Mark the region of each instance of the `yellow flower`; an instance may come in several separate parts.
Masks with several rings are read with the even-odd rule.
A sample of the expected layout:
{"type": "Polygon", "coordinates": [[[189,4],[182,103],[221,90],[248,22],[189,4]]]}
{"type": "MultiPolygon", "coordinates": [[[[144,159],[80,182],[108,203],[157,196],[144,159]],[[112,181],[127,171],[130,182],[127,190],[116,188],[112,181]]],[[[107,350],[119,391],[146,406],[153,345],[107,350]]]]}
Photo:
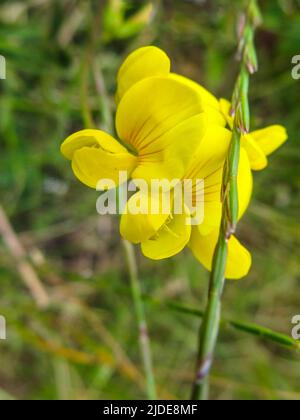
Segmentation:
{"type": "MultiPolygon", "coordinates": [[[[195,154],[193,159],[182,180],[190,178],[193,182],[192,194],[196,197],[198,185],[197,180],[204,179],[203,197],[204,201],[204,221],[198,225],[192,226],[186,221],[194,216],[186,205],[180,214],[158,215],[152,216],[148,210],[145,214],[131,214],[129,209],[131,200],[143,199],[140,193],[135,194],[128,202],[127,214],[122,215],[121,226],[121,235],[132,242],[141,244],[142,252],[146,257],[157,260],[171,257],[181,251],[188,245],[195,256],[206,269],[211,270],[213,254],[217,242],[222,213],[221,192],[223,168],[230,144],[231,132],[224,128],[217,126],[210,126],[207,131],[195,154]]],[[[229,254],[226,277],[230,279],[237,279],[247,275],[251,266],[251,255],[240,243],[236,238],[232,237],[229,243],[229,254]]],[[[252,192],[253,183],[249,160],[246,153],[242,151],[238,177],[240,218],[244,213],[248,206],[252,192]]]]}
{"type": "MultiPolygon", "coordinates": [[[[230,103],[224,100],[219,100],[199,84],[172,72],[170,60],[166,54],[158,48],[150,46],[135,50],[123,63],[118,74],[116,100],[117,105],[116,122],[116,133],[118,140],[111,135],[100,130],[89,129],[80,131],[68,137],[61,146],[62,154],[71,161],[74,173],[79,180],[90,187],[96,188],[100,180],[109,179],[118,184],[120,171],[126,171],[137,185],[140,179],[150,184],[152,180],[182,180],[192,180],[191,194],[195,203],[200,189],[203,194],[203,201],[204,215],[203,220],[197,224],[192,223],[195,217],[195,209],[183,202],[181,212],[175,211],[178,190],[174,187],[168,189],[171,206],[167,212],[152,213],[152,204],[161,209],[164,193],[160,193],[156,196],[145,194],[140,190],[128,200],[125,214],[121,216],[120,233],[124,238],[135,244],[140,244],[144,255],[155,260],[172,257],[188,246],[195,256],[206,269],[211,270],[213,255],[218,238],[222,215],[221,193],[223,168],[228,152],[232,133],[226,126],[232,127],[232,120],[229,114],[230,103]],[[136,213],[136,206],[144,211],[136,213]]],[[[239,195],[239,218],[243,216],[249,204],[253,186],[251,169],[263,169],[267,164],[267,156],[283,143],[287,136],[283,127],[275,126],[243,136],[238,179],[239,195]]],[[[230,279],[238,279],[247,275],[251,266],[251,255],[236,238],[232,237],[229,242],[229,250],[226,277],[230,279]]]]}
{"type": "MultiPolygon", "coordinates": [[[[198,92],[179,80],[174,80],[164,76],[146,78],[128,88],[119,103],[116,115],[116,130],[119,140],[100,130],[89,129],[80,131],[67,138],[61,146],[61,152],[67,159],[71,160],[74,173],[79,180],[91,188],[96,188],[99,180],[108,178],[118,183],[119,171],[127,171],[129,176],[133,179],[144,179],[149,182],[153,179],[171,179],[182,176],[206,130],[205,112],[203,112],[202,99],[198,92]]],[[[120,85],[128,86],[128,80],[119,76],[120,85]]],[[[143,68],[146,75],[148,68],[143,68]]],[[[137,66],[137,72],[142,71],[137,66]]]]}
{"type": "MultiPolygon", "coordinates": [[[[231,129],[233,125],[233,119],[230,115],[230,111],[231,103],[224,99],[219,100],[199,84],[189,79],[171,72],[171,65],[170,60],[166,54],[161,49],[151,46],[138,49],[127,58],[120,69],[118,79],[118,91],[116,97],[117,102],[131,86],[145,78],[160,75],[167,76],[173,80],[178,80],[197,91],[201,97],[207,123],[217,124],[224,127],[227,123],[231,129]]],[[[249,134],[242,136],[241,143],[243,148],[247,151],[250,161],[252,170],[263,170],[268,164],[268,156],[278,149],[282,145],[287,141],[287,133],[284,127],[279,125],[274,125],[263,129],[255,131],[249,134]]]]}
{"type": "MultiPolygon", "coordinates": [[[[246,151],[248,155],[252,169],[257,171],[265,169],[268,164],[268,157],[286,142],[288,138],[286,130],[282,125],[273,125],[263,129],[257,130],[242,136],[241,141],[241,145],[246,151]]],[[[230,128],[233,128],[233,117],[230,116],[231,103],[225,99],[220,99],[220,109],[225,117],[230,128]]]]}

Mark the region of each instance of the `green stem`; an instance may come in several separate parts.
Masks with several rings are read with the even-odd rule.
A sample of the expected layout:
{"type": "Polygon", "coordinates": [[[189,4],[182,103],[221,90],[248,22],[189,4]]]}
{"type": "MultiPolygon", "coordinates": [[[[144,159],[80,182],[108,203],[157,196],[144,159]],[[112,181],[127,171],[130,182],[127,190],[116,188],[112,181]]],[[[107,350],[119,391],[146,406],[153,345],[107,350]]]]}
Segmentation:
{"type": "Polygon", "coordinates": [[[139,334],[140,347],[144,368],[146,378],[148,399],[153,400],[157,399],[155,382],[153,370],[153,366],[148,329],[146,319],[144,306],[140,284],[138,276],[136,260],[133,245],[124,239],[123,244],[124,248],[129,272],[130,278],[132,295],[134,303],[137,321],[138,322],[139,334]]]}
{"type": "Polygon", "coordinates": [[[222,193],[223,208],[221,225],[218,242],[214,253],[207,306],[204,314],[199,336],[199,344],[196,371],[196,375],[193,386],[192,400],[207,400],[209,395],[209,376],[213,361],[216,344],[219,332],[221,315],[221,302],[224,286],[228,252],[228,243],[237,226],[239,211],[238,188],[237,180],[240,156],[240,145],[241,135],[249,131],[250,121],[249,103],[248,98],[249,76],[257,70],[257,62],[254,44],[254,31],[260,17],[256,0],[249,0],[246,18],[241,24],[239,50],[242,62],[240,72],[235,86],[232,103],[232,111],[235,116],[231,144],[227,159],[224,166],[222,193]]]}
{"type": "Polygon", "coordinates": [[[221,312],[221,298],[224,286],[225,278],[225,272],[227,257],[227,245],[225,235],[221,233],[215,253],[212,272],[210,282],[210,288],[209,292],[208,303],[203,317],[202,326],[200,330],[200,337],[196,373],[196,377],[193,388],[192,395],[192,400],[204,400],[208,399],[208,392],[209,388],[208,383],[208,376],[210,372],[213,361],[213,355],[219,331],[221,312]]]}

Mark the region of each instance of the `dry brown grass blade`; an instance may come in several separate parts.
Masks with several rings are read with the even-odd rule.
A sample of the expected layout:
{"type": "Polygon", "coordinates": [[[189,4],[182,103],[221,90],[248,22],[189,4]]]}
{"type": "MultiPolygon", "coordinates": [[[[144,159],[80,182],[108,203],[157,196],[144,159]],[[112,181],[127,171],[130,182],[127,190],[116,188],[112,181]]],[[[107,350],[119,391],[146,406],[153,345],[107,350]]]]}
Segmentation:
{"type": "Polygon", "coordinates": [[[37,305],[41,308],[45,308],[49,303],[49,297],[37,274],[30,263],[28,262],[26,252],[11,224],[2,206],[0,206],[0,234],[3,238],[3,240],[16,265],[18,271],[22,280],[29,290],[37,305]]]}

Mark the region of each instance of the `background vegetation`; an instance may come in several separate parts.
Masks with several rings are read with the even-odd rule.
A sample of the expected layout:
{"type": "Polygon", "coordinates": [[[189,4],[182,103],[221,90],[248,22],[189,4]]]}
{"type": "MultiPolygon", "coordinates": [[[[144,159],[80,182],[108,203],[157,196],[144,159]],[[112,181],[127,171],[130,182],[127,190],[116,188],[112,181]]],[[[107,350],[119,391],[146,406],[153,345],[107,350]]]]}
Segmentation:
{"type": "MultiPolygon", "coordinates": [[[[165,49],[172,58],[175,70],[202,83],[219,96],[230,98],[237,69],[234,58],[236,46],[235,21],[244,1],[218,0],[166,0],[154,2],[152,6],[146,1],[26,0],[1,1],[0,6],[0,53],[7,59],[7,80],[0,82],[0,201],[17,236],[12,238],[2,213],[0,251],[0,313],[6,317],[8,340],[0,342],[0,398],[37,399],[133,399],[146,398],[137,338],[137,331],[126,266],[118,232],[118,222],[115,218],[97,217],[95,210],[96,193],[75,181],[67,162],[59,154],[59,145],[68,134],[88,124],[102,127],[110,121],[103,99],[103,80],[113,107],[116,70],[126,54],[138,46],[152,43],[165,49]],[[51,298],[51,304],[45,309],[39,308],[24,283],[28,275],[31,280],[37,276],[51,298]]],[[[240,226],[240,236],[252,251],[254,259],[253,269],[248,278],[239,282],[228,282],[224,298],[224,315],[229,318],[254,322],[290,335],[292,317],[300,312],[299,296],[300,290],[300,228],[299,219],[300,197],[299,82],[291,78],[291,58],[299,52],[300,26],[300,0],[265,0],[260,3],[265,21],[257,36],[260,70],[252,80],[251,92],[253,129],[274,123],[283,123],[289,131],[290,142],[271,158],[269,169],[255,175],[255,194],[250,210],[240,226]]],[[[205,304],[208,276],[188,252],[171,260],[154,264],[138,255],[154,357],[155,370],[161,398],[188,398],[194,365],[199,319],[174,310],[165,304],[170,301],[201,309],[205,304]]],[[[212,377],[214,399],[299,399],[300,357],[296,351],[284,349],[225,326],[222,330],[212,377]]]]}

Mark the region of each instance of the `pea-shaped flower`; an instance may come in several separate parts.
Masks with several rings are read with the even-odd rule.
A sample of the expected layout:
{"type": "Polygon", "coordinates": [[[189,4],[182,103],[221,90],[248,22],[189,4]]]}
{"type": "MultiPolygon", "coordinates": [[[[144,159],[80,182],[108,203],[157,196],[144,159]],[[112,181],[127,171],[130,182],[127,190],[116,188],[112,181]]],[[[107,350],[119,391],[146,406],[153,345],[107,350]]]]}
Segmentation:
{"type": "Polygon", "coordinates": [[[116,115],[116,131],[118,139],[103,131],[91,129],[79,131],[66,139],[61,147],[62,154],[72,162],[72,168],[77,178],[89,187],[96,188],[99,181],[105,178],[111,179],[117,184],[120,171],[127,171],[129,177],[150,181],[154,179],[172,179],[183,175],[197,147],[205,133],[207,125],[203,108],[201,95],[192,88],[179,80],[175,80],[162,76],[157,76],[143,79],[128,89],[119,102],[116,115]]]}
{"type": "MultiPolygon", "coordinates": [[[[202,86],[188,78],[182,76],[171,72],[171,64],[169,59],[165,52],[156,47],[148,46],[139,49],[132,53],[124,63],[119,72],[117,100],[119,100],[129,87],[146,77],[150,77],[154,75],[162,75],[167,76],[173,80],[179,80],[196,91],[201,95],[204,110],[206,114],[206,122],[226,126],[227,123],[232,130],[233,122],[233,118],[230,114],[230,110],[231,106],[230,102],[224,99],[219,100],[202,86]],[[144,72],[138,70],[146,67],[148,71],[144,72]]],[[[286,142],[288,136],[285,128],[280,125],[274,125],[243,135],[241,141],[241,145],[247,152],[253,170],[261,170],[266,168],[268,164],[268,157],[286,142]]]]}

